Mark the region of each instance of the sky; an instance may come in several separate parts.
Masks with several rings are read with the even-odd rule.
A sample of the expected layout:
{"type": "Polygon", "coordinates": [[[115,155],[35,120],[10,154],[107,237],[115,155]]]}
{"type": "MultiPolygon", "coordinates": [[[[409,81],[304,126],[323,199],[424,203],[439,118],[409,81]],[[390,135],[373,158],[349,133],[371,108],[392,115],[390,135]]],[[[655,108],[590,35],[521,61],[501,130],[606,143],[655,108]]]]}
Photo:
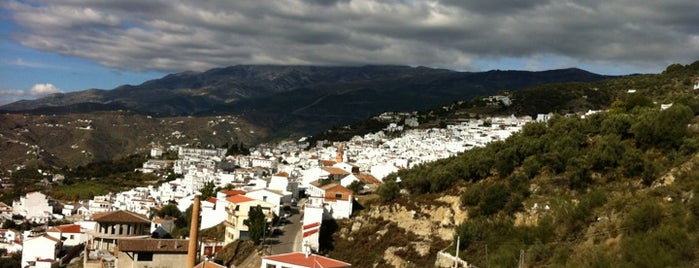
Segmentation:
{"type": "Polygon", "coordinates": [[[640,0],[371,0],[17,0],[0,0],[0,105],[23,99],[34,99],[48,94],[97,88],[111,89],[124,84],[136,85],[172,73],[187,71],[202,71],[212,68],[243,64],[358,65],[373,64],[390,64],[444,68],[461,71],[514,70],[545,70],[575,67],[602,74],[660,73],[672,63],[689,64],[699,59],[699,0],[644,1],[640,0]]]}

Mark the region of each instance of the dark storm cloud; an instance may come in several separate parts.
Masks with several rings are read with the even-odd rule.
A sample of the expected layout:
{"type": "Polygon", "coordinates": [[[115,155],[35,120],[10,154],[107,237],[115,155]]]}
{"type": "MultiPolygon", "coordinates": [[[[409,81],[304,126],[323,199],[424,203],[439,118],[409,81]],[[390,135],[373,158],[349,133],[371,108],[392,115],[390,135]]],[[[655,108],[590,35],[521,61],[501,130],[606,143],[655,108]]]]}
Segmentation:
{"type": "Polygon", "coordinates": [[[699,2],[694,0],[672,1],[591,0],[583,1],[460,1],[362,0],[312,1],[290,0],[275,1],[261,0],[256,1],[130,0],[37,0],[29,4],[22,2],[5,2],[3,8],[10,11],[15,22],[23,28],[13,35],[18,42],[37,49],[96,60],[104,65],[123,69],[172,71],[197,70],[242,63],[300,64],[357,64],[380,63],[419,65],[465,69],[472,68],[474,60],[506,58],[535,59],[546,55],[571,59],[577,63],[611,63],[644,68],[676,62],[687,63],[699,58],[699,17],[695,14],[699,7],[699,2]]]}

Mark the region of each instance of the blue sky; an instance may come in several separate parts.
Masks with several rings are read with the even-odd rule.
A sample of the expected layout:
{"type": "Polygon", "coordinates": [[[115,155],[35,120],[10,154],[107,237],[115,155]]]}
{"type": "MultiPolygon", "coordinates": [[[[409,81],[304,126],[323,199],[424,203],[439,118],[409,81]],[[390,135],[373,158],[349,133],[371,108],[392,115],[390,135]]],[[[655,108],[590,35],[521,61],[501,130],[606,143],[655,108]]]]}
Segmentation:
{"type": "Polygon", "coordinates": [[[465,71],[508,70],[543,70],[576,67],[603,74],[658,73],[671,63],[689,64],[699,59],[699,0],[651,1],[641,2],[633,0],[544,1],[398,0],[331,0],[319,1],[279,0],[237,1],[157,0],[3,0],[0,5],[0,105],[22,99],[33,99],[55,92],[68,92],[93,88],[110,89],[125,84],[137,84],[172,73],[191,70],[202,71],[212,68],[240,64],[352,65],[381,64],[419,65],[465,71]]]}

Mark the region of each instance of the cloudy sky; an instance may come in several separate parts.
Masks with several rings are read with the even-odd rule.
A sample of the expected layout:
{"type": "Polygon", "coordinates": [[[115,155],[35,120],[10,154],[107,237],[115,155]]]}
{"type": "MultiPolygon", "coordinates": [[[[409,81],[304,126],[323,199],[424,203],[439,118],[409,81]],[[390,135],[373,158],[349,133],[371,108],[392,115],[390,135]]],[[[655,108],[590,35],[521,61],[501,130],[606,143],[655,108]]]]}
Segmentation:
{"type": "Polygon", "coordinates": [[[468,71],[499,69],[540,70],[577,67],[604,74],[658,73],[671,63],[687,64],[699,59],[699,0],[644,1],[640,0],[535,0],[305,0],[22,0],[0,0],[0,104],[20,99],[30,99],[52,93],[98,88],[110,89],[122,84],[136,84],[174,72],[189,70],[203,71],[210,68],[240,64],[280,64],[345,65],[384,64],[418,65],[468,71]]]}

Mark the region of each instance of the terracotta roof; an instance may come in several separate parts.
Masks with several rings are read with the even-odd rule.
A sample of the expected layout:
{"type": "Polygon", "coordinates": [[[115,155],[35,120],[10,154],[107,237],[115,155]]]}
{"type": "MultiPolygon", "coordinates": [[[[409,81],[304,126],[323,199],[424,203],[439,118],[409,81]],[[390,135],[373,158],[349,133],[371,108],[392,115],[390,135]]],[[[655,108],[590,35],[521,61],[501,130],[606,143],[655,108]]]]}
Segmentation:
{"type": "Polygon", "coordinates": [[[155,218],[151,221],[154,223],[158,224],[162,224],[166,222],[174,222],[175,219],[156,218],[155,218]]]}
{"type": "Polygon", "coordinates": [[[240,203],[247,202],[255,200],[255,199],[242,195],[235,195],[226,199],[228,202],[235,203],[240,203]]]}
{"type": "Polygon", "coordinates": [[[285,177],[289,177],[289,174],[286,172],[280,172],[274,176],[285,177]]]}
{"type": "Polygon", "coordinates": [[[322,184],[322,180],[317,180],[311,183],[312,185],[321,189],[325,191],[339,185],[339,184],[334,182],[330,182],[326,184],[322,184]]]}
{"type": "Polygon", "coordinates": [[[337,163],[336,161],[328,160],[319,160],[320,164],[323,166],[332,166],[336,164],[337,163]]]}
{"type": "Polygon", "coordinates": [[[295,265],[305,267],[321,267],[332,268],[351,267],[351,264],[329,258],[322,256],[312,254],[306,257],[304,253],[298,252],[291,253],[281,254],[263,257],[265,259],[279,262],[287,264],[295,265]]]}
{"type": "Polygon", "coordinates": [[[207,201],[215,204],[217,200],[215,197],[209,197],[205,200],[207,201]]]}
{"type": "Polygon", "coordinates": [[[184,239],[119,239],[118,242],[118,247],[120,251],[131,252],[150,252],[173,253],[182,253],[186,254],[188,250],[188,240],[184,239]]]}
{"type": "Polygon", "coordinates": [[[357,174],[356,177],[362,182],[366,184],[381,185],[383,184],[380,180],[376,179],[373,175],[367,174],[357,174]]]}
{"type": "Polygon", "coordinates": [[[246,192],[242,190],[222,190],[218,192],[224,193],[223,194],[227,197],[237,195],[245,194],[246,192]]]}
{"type": "Polygon", "coordinates": [[[47,232],[53,232],[72,233],[82,233],[80,226],[81,225],[73,224],[65,224],[67,225],[63,225],[55,226],[47,230],[47,232]]]}
{"type": "Polygon", "coordinates": [[[226,266],[221,265],[211,261],[204,261],[193,267],[196,268],[226,268],[226,266]]]}
{"type": "Polygon", "coordinates": [[[97,213],[92,216],[93,220],[100,223],[104,222],[107,223],[150,223],[151,221],[144,215],[143,215],[128,211],[119,210],[117,211],[105,212],[101,213],[97,213]]]}
{"type": "Polygon", "coordinates": [[[333,175],[348,175],[351,173],[349,172],[348,172],[343,169],[335,167],[324,167],[325,168],[321,168],[333,175]]]}

